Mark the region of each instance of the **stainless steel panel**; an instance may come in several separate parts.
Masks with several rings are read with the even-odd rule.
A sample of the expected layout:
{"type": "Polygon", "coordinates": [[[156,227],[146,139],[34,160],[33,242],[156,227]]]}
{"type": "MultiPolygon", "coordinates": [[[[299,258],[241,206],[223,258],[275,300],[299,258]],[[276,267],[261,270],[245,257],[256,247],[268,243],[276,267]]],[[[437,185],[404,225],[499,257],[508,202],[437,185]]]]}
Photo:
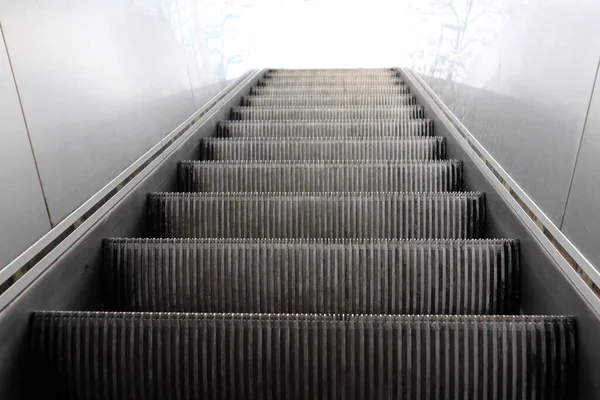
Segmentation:
{"type": "Polygon", "coordinates": [[[579,155],[567,204],[562,230],[596,268],[600,270],[600,249],[599,245],[600,231],[600,105],[600,81],[596,81],[594,96],[590,105],[589,115],[581,144],[581,149],[579,155]]]}
{"type": "MultiPolygon", "coordinates": [[[[597,17],[600,13],[600,4],[584,0],[577,0],[573,2],[536,0],[528,3],[520,1],[480,3],[461,24],[455,24],[455,29],[441,24],[437,56],[423,62],[422,75],[463,123],[504,168],[556,224],[560,224],[565,205],[598,60],[597,48],[600,44],[600,27],[597,23],[597,17]]],[[[457,15],[463,15],[464,9],[456,5],[457,15]]]]}
{"type": "Polygon", "coordinates": [[[50,228],[50,224],[45,206],[40,184],[36,171],[34,160],[29,143],[26,129],[9,63],[8,56],[0,34],[0,119],[1,123],[0,138],[0,187],[2,191],[0,198],[0,269],[4,267],[14,258],[47,232],[50,228]]]}
{"type": "Polygon", "coordinates": [[[226,86],[229,81],[238,77],[247,70],[244,54],[248,49],[242,46],[246,43],[240,42],[240,35],[244,35],[242,23],[247,20],[245,13],[245,1],[241,0],[224,2],[216,1],[190,0],[177,0],[182,38],[184,44],[195,105],[199,107],[215,95],[226,86]]]}
{"type": "Polygon", "coordinates": [[[44,2],[27,0],[16,2],[3,1],[0,5],[3,27],[20,91],[53,223],[57,223],[80,205],[180,123],[194,111],[194,107],[179,26],[176,0],[158,1],[142,0],[132,1],[108,0],[44,2]]]}

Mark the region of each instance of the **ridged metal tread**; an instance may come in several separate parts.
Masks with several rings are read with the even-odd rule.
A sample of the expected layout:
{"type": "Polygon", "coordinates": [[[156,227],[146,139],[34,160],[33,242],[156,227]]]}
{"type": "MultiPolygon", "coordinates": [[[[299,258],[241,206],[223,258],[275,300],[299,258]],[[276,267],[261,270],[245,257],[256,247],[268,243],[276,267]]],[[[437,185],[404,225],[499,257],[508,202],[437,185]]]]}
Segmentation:
{"type": "Polygon", "coordinates": [[[334,96],[353,94],[404,94],[409,93],[408,87],[404,85],[382,86],[348,86],[344,87],[336,86],[309,86],[305,85],[303,86],[284,87],[282,86],[257,86],[251,89],[250,93],[254,95],[322,95],[334,96]]]}
{"type": "Polygon", "coordinates": [[[422,241],[387,241],[367,240],[358,242],[344,241],[241,241],[122,239],[105,240],[104,267],[106,278],[105,290],[110,309],[123,311],[279,313],[408,314],[476,314],[485,315],[518,313],[519,267],[518,243],[510,240],[422,241]]]}
{"type": "Polygon", "coordinates": [[[265,73],[272,74],[301,74],[349,74],[356,73],[389,74],[399,74],[397,68],[314,68],[298,69],[290,68],[292,69],[285,68],[281,69],[270,69],[265,73]]]}
{"type": "Polygon", "coordinates": [[[436,160],[446,158],[445,138],[437,137],[428,138],[394,139],[348,139],[341,141],[335,138],[314,138],[304,139],[300,138],[285,140],[254,138],[235,139],[217,138],[207,138],[201,139],[199,156],[200,160],[436,160]]]}
{"type": "Polygon", "coordinates": [[[149,195],[149,223],[152,237],[260,238],[482,238],[485,231],[485,200],[482,193],[455,193],[153,193],[149,195]]]}
{"type": "Polygon", "coordinates": [[[273,95],[269,96],[263,95],[256,95],[244,96],[242,99],[242,106],[271,107],[301,107],[308,106],[312,107],[317,106],[361,106],[365,107],[382,106],[395,106],[416,105],[416,97],[412,95],[376,95],[356,95],[334,96],[304,95],[293,96],[285,95],[273,95]]]}
{"type": "Polygon", "coordinates": [[[179,183],[179,191],[188,192],[378,192],[431,192],[458,191],[462,189],[462,163],[456,160],[430,161],[304,161],[185,161],[180,163],[178,171],[179,183]]]}
{"type": "Polygon", "coordinates": [[[32,318],[34,366],[40,369],[36,384],[45,386],[43,395],[64,399],[187,399],[210,398],[246,399],[281,398],[308,399],[335,398],[430,400],[453,399],[477,400],[482,399],[564,399],[577,397],[576,326],[573,318],[528,316],[498,317],[298,315],[108,313],[67,312],[36,312],[32,318]]]}
{"type": "Polygon", "coordinates": [[[422,106],[414,105],[407,106],[395,106],[360,107],[354,106],[322,107],[298,107],[294,108],[272,107],[234,107],[231,111],[231,119],[236,120],[300,120],[304,121],[319,120],[348,120],[383,119],[415,119],[424,118],[424,111],[422,106]]]}
{"type": "Polygon", "coordinates": [[[411,120],[327,121],[221,121],[218,126],[217,133],[218,137],[248,138],[252,137],[261,138],[280,138],[284,139],[302,137],[306,138],[335,137],[339,139],[352,138],[356,139],[367,138],[402,138],[426,136],[433,136],[433,122],[427,119],[411,120]]]}
{"type": "Polygon", "coordinates": [[[330,84],[351,82],[378,84],[379,82],[398,81],[403,81],[402,77],[398,74],[389,73],[383,74],[356,74],[332,73],[325,75],[317,75],[313,74],[309,75],[292,75],[280,74],[266,73],[262,78],[263,81],[288,81],[293,82],[314,81],[325,82],[329,85],[330,84]]]}
{"type": "Polygon", "coordinates": [[[263,78],[306,78],[310,77],[321,78],[332,78],[334,79],[342,77],[364,77],[375,78],[379,77],[386,78],[401,78],[400,74],[394,70],[355,70],[353,71],[270,71],[265,74],[263,78]]]}
{"type": "Polygon", "coordinates": [[[370,77],[344,77],[337,79],[333,79],[330,77],[302,77],[288,78],[284,77],[278,78],[271,78],[261,79],[257,82],[257,86],[280,87],[324,86],[337,87],[351,86],[354,87],[366,86],[373,87],[396,86],[404,84],[403,80],[398,77],[370,77]]]}

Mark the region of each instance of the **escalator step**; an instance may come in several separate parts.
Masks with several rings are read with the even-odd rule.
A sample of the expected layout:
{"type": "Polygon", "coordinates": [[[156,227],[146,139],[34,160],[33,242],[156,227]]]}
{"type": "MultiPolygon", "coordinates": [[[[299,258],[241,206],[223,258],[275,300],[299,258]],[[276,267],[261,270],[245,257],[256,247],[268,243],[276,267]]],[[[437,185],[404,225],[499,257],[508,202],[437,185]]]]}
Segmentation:
{"type": "Polygon", "coordinates": [[[401,78],[399,72],[391,69],[389,70],[358,70],[336,71],[319,71],[315,70],[311,71],[306,70],[302,71],[294,71],[286,70],[270,71],[265,74],[265,78],[285,77],[290,79],[295,78],[304,78],[311,77],[322,78],[357,77],[365,77],[374,78],[378,77],[385,78],[401,78]]]}
{"type": "Polygon", "coordinates": [[[349,81],[354,80],[374,82],[385,80],[394,80],[401,81],[402,77],[397,72],[391,71],[384,71],[384,73],[378,72],[380,73],[350,73],[336,72],[325,74],[287,74],[268,72],[263,75],[262,79],[267,80],[271,79],[276,80],[293,80],[297,81],[308,80],[334,80],[349,81]]]}
{"type": "Polygon", "coordinates": [[[396,86],[405,84],[400,78],[388,77],[343,77],[335,79],[331,77],[298,77],[290,78],[282,77],[280,78],[272,78],[260,79],[257,84],[259,86],[277,87],[326,86],[336,86],[340,87],[349,86],[368,86],[373,87],[384,86],[396,86]]]}
{"type": "Polygon", "coordinates": [[[389,106],[373,107],[355,107],[351,106],[329,107],[310,107],[292,108],[270,107],[238,107],[232,108],[231,119],[236,120],[353,120],[376,119],[407,119],[424,118],[424,111],[422,106],[415,105],[394,107],[389,106]]]}
{"type": "Polygon", "coordinates": [[[349,139],[341,141],[335,138],[301,139],[279,140],[251,138],[241,139],[206,138],[201,140],[200,147],[200,160],[207,160],[433,160],[444,159],[446,155],[445,140],[439,137],[431,137],[429,138],[401,139],[349,139]]]}
{"type": "Polygon", "coordinates": [[[219,398],[236,399],[293,398],[318,399],[323,398],[400,399],[413,400],[436,399],[520,399],[539,400],[574,398],[577,382],[575,321],[571,317],[516,316],[512,317],[450,316],[361,316],[339,315],[191,314],[58,312],[36,312],[32,319],[32,344],[35,366],[44,371],[35,379],[46,381],[44,394],[53,398],[70,399],[182,399],[219,398]]]}
{"type": "Polygon", "coordinates": [[[409,91],[408,87],[404,85],[382,86],[373,86],[369,85],[363,86],[348,86],[344,87],[336,86],[305,86],[284,87],[272,86],[259,86],[252,88],[250,93],[256,95],[320,95],[335,96],[353,94],[388,94],[392,95],[401,94],[405,94],[409,91]]]}
{"type": "Polygon", "coordinates": [[[485,222],[485,201],[482,193],[266,193],[154,193],[149,196],[149,215],[153,237],[228,238],[455,238],[483,238],[485,222]]]}
{"type": "Polygon", "coordinates": [[[191,312],[392,314],[512,314],[519,312],[518,293],[519,284],[518,261],[518,243],[509,240],[425,241],[322,241],[300,240],[283,241],[113,239],[105,241],[106,298],[111,300],[110,309],[132,311],[191,312]]]}
{"type": "Polygon", "coordinates": [[[378,192],[437,192],[462,190],[462,165],[460,161],[379,161],[375,162],[343,161],[186,161],[179,164],[179,190],[186,192],[378,192]]]}
{"type": "Polygon", "coordinates": [[[415,120],[405,120],[343,121],[234,121],[221,121],[218,126],[217,136],[222,137],[250,138],[254,137],[259,138],[316,138],[320,137],[351,138],[355,139],[380,137],[384,138],[429,136],[433,135],[433,121],[426,119],[417,119],[415,120]]]}
{"type": "Polygon", "coordinates": [[[360,106],[364,107],[383,106],[395,106],[412,105],[416,104],[416,98],[412,95],[376,95],[360,95],[332,96],[305,95],[295,96],[287,96],[283,95],[277,96],[263,96],[257,95],[245,96],[242,100],[243,106],[270,107],[286,107],[319,106],[360,106]]]}
{"type": "Polygon", "coordinates": [[[305,69],[271,69],[266,72],[269,74],[288,74],[292,75],[315,74],[322,74],[326,75],[333,74],[351,74],[355,73],[376,74],[394,74],[399,75],[397,69],[393,68],[321,68],[314,69],[309,68],[305,69]]]}

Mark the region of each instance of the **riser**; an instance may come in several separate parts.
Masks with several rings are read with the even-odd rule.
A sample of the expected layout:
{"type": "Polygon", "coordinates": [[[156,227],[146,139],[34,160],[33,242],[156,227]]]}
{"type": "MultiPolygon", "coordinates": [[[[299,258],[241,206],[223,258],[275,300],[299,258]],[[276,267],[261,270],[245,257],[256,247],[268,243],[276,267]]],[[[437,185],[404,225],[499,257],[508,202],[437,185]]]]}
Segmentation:
{"type": "Polygon", "coordinates": [[[283,77],[281,78],[262,79],[258,82],[258,86],[279,87],[315,86],[336,86],[340,87],[355,86],[391,86],[402,85],[403,81],[399,78],[379,77],[344,77],[340,79],[333,79],[330,77],[301,77],[288,79],[288,78],[283,77]]]}
{"type": "Polygon", "coordinates": [[[335,96],[351,94],[388,94],[392,95],[401,94],[408,94],[408,87],[403,85],[381,86],[372,86],[368,85],[358,86],[348,86],[344,87],[336,86],[308,86],[304,84],[300,86],[291,86],[287,87],[279,86],[259,86],[252,88],[250,93],[253,95],[322,95],[335,96]]]}
{"type": "Polygon", "coordinates": [[[421,106],[414,105],[410,106],[388,107],[385,106],[377,107],[316,107],[288,108],[264,107],[237,107],[232,109],[231,118],[234,120],[300,120],[304,121],[323,120],[361,120],[384,119],[415,119],[424,118],[424,112],[421,106]]]}
{"type": "Polygon", "coordinates": [[[576,391],[575,344],[574,320],[557,317],[470,318],[466,317],[315,316],[163,314],[35,313],[33,320],[35,366],[44,370],[40,376],[47,381],[46,395],[63,399],[166,399],[228,398],[233,399],[294,398],[311,399],[321,398],[406,399],[411,400],[440,399],[567,399],[576,391]]]}
{"type": "Polygon", "coordinates": [[[347,140],[341,141],[337,139],[299,139],[283,141],[279,140],[243,139],[220,139],[209,138],[201,140],[199,159],[204,160],[435,160],[444,159],[446,155],[445,142],[443,138],[434,138],[412,139],[347,140]]]}
{"type": "Polygon", "coordinates": [[[210,162],[190,161],[179,164],[179,190],[186,192],[430,192],[459,191],[462,187],[462,164],[458,161],[420,162],[356,162],[292,161],[286,162],[276,161],[210,162]]]}
{"type": "Polygon", "coordinates": [[[286,68],[282,69],[271,69],[267,71],[267,74],[341,74],[365,73],[380,74],[398,74],[397,69],[393,68],[317,68],[295,69],[293,68],[289,69],[286,68]]]}
{"type": "Polygon", "coordinates": [[[339,193],[304,194],[208,194],[156,193],[149,196],[150,221],[154,237],[260,238],[483,238],[485,222],[485,204],[483,195],[479,193],[442,193],[438,194],[394,193],[349,194],[339,193]]]}
{"type": "Polygon", "coordinates": [[[412,314],[516,314],[519,309],[518,244],[511,241],[481,241],[379,242],[345,243],[240,241],[113,239],[105,243],[106,298],[110,301],[111,309],[127,311],[273,313],[412,314]]]}
{"type": "Polygon", "coordinates": [[[339,139],[352,138],[356,139],[365,138],[403,138],[427,136],[433,135],[433,123],[428,120],[420,119],[418,120],[366,121],[354,121],[348,122],[338,121],[334,122],[320,121],[308,121],[304,122],[292,121],[224,121],[220,123],[217,132],[218,137],[246,138],[270,138],[291,139],[300,137],[309,138],[334,137],[339,139]]]}
{"type": "Polygon", "coordinates": [[[360,78],[401,78],[398,72],[390,70],[367,70],[363,71],[286,71],[272,71],[265,74],[264,78],[286,78],[290,79],[297,78],[308,78],[312,77],[319,78],[330,78],[334,79],[355,77],[360,78]]]}
{"type": "Polygon", "coordinates": [[[314,95],[302,96],[266,96],[255,95],[243,97],[242,106],[269,107],[302,107],[307,106],[311,107],[320,106],[361,106],[365,107],[384,106],[399,106],[412,105],[416,104],[416,97],[409,95],[390,96],[382,95],[357,95],[335,96],[318,96],[314,95]]]}

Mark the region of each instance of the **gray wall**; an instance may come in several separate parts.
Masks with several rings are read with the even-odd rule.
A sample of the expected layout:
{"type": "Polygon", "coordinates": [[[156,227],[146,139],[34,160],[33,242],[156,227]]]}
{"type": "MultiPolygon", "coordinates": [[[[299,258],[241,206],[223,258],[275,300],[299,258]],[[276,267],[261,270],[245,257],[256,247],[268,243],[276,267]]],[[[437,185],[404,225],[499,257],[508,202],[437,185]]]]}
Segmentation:
{"type": "Polygon", "coordinates": [[[600,214],[596,211],[600,202],[600,90],[594,90],[600,57],[600,3],[592,0],[494,0],[438,1],[432,11],[438,25],[431,37],[435,38],[427,53],[413,58],[412,65],[461,121],[553,222],[584,254],[595,265],[600,266],[600,214]]]}
{"type": "Polygon", "coordinates": [[[0,269],[72,212],[217,93],[244,70],[244,55],[229,46],[240,33],[235,24],[243,15],[243,4],[194,0],[64,0],[58,1],[0,0],[0,20],[3,36],[0,46],[0,205],[0,269]]]}

